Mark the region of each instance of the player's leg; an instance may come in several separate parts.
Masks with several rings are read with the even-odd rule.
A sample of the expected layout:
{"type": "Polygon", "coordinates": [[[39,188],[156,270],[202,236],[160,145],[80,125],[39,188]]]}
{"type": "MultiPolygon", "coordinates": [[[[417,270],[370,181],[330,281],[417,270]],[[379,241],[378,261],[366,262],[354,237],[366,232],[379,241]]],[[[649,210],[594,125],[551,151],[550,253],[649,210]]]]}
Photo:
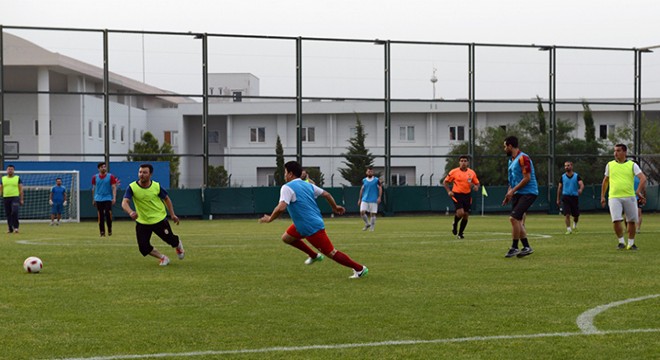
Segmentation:
{"type": "Polygon", "coordinates": [[[100,236],[103,237],[105,236],[105,227],[104,218],[105,214],[103,202],[96,202],[97,214],[97,221],[99,229],[100,236]]]}
{"type": "Polygon", "coordinates": [[[370,226],[370,222],[368,217],[367,215],[369,208],[367,203],[363,201],[360,204],[360,215],[362,219],[365,224],[362,230],[363,231],[364,231],[368,230],[370,226]]]}
{"type": "Polygon", "coordinates": [[[8,233],[13,233],[13,225],[11,221],[10,222],[12,211],[12,202],[10,198],[5,198],[3,203],[4,205],[5,213],[7,220],[8,229],[8,233]]]}
{"type": "Polygon", "coordinates": [[[461,206],[461,219],[460,226],[458,232],[458,236],[459,240],[464,238],[464,231],[468,223],[469,215],[471,211],[471,203],[472,199],[470,194],[464,194],[466,195],[461,195],[461,199],[459,199],[461,206]]]}
{"type": "Polygon", "coordinates": [[[342,265],[353,269],[354,271],[352,278],[357,278],[365,276],[368,272],[367,268],[351,259],[348,255],[336,249],[330,240],[325,230],[321,230],[316,233],[308,237],[307,240],[324,254],[332,259],[336,262],[342,265]]]}
{"type": "Polygon", "coordinates": [[[623,220],[623,206],[619,198],[608,198],[608,204],[609,208],[614,231],[618,241],[617,249],[625,249],[625,244],[624,233],[622,224],[623,220]]]}
{"type": "Polygon", "coordinates": [[[319,257],[320,254],[315,251],[308,246],[302,239],[302,235],[299,234],[294,224],[291,224],[283,234],[281,238],[283,242],[300,250],[308,255],[308,259],[304,263],[308,265],[316,261],[321,261],[323,256],[319,257]]]}
{"type": "Polygon", "coordinates": [[[16,198],[12,198],[12,204],[11,217],[12,225],[14,233],[18,233],[19,231],[19,218],[20,202],[20,198],[18,197],[14,197],[16,198]]]}

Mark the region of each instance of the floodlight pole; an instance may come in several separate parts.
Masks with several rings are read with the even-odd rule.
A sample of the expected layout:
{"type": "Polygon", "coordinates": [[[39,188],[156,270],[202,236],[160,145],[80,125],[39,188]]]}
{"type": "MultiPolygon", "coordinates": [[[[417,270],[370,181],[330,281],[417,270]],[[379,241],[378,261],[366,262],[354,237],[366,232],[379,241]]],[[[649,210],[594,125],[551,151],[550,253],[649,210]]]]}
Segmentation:
{"type": "Polygon", "coordinates": [[[468,94],[468,100],[469,104],[468,111],[469,130],[468,137],[468,155],[471,161],[473,161],[473,166],[475,166],[474,158],[476,137],[476,120],[475,89],[476,83],[475,81],[476,77],[475,73],[476,69],[475,62],[475,53],[476,51],[474,42],[468,46],[468,87],[469,87],[468,94]]]}
{"type": "Polygon", "coordinates": [[[302,38],[298,37],[296,40],[296,159],[298,163],[302,165],[302,128],[303,124],[302,105],[302,38]]]}
{"type": "Polygon", "coordinates": [[[109,139],[110,133],[110,113],[109,109],[110,105],[110,94],[109,61],[108,38],[108,29],[104,29],[103,32],[103,94],[104,100],[103,104],[104,118],[103,122],[104,130],[104,160],[109,172],[110,170],[110,143],[109,139]]]}
{"type": "MultiPolygon", "coordinates": [[[[634,106],[634,116],[633,139],[634,153],[638,161],[641,160],[640,157],[642,149],[641,144],[642,119],[641,98],[641,89],[642,91],[641,79],[642,65],[641,67],[642,57],[642,51],[635,49],[634,54],[634,100],[633,98],[634,106]]],[[[639,163],[641,167],[641,161],[639,163]]]]}
{"type": "Polygon", "coordinates": [[[390,40],[384,41],[384,65],[385,97],[384,101],[385,111],[384,115],[385,119],[385,170],[385,184],[390,186],[391,180],[391,60],[391,44],[390,40]]]}

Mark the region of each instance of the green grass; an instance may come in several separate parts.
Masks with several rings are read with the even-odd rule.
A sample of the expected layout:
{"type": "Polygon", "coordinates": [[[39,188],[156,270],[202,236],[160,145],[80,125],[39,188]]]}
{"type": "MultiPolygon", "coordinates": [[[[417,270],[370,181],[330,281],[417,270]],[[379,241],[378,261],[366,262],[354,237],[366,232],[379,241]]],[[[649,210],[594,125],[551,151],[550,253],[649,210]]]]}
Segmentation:
{"type": "Polygon", "coordinates": [[[325,222],[334,245],[371,269],[368,278],[349,281],[350,270],[327,259],[310,267],[302,264],[307,256],[279,240],[289,220],[259,225],[256,220],[184,221],[173,230],[182,237],[188,257],[180,262],[167,245],[154,236],[151,242],[173,259],[169,267],[159,267],[155,258],[141,258],[135,243],[133,222],[116,221],[112,238],[98,238],[95,223],[65,224],[56,228],[43,224],[21,224],[21,234],[2,235],[0,257],[0,359],[39,359],[109,357],[124,359],[131,355],[173,354],[166,359],[599,359],[657,359],[660,353],[660,296],[615,307],[596,316],[594,324],[603,334],[581,334],[575,319],[584,312],[601,305],[660,293],[660,215],[645,214],[643,232],[636,238],[640,251],[618,251],[608,215],[582,215],[579,234],[565,236],[561,216],[531,215],[526,222],[534,255],[521,259],[503,257],[510,244],[510,226],[507,216],[472,216],[464,240],[455,240],[449,232],[452,216],[427,216],[379,218],[375,232],[362,232],[359,218],[336,217],[325,222]],[[39,256],[45,263],[41,274],[26,274],[21,263],[27,256],[39,256]]]}

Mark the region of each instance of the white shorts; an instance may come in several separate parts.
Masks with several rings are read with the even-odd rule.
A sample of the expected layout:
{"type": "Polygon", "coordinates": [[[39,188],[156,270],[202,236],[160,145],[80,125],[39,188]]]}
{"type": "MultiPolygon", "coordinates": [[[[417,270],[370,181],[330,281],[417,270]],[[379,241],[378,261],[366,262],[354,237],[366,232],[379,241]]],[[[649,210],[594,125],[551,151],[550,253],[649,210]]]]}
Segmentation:
{"type": "Polygon", "coordinates": [[[372,202],[366,202],[362,201],[360,205],[360,212],[377,213],[378,211],[378,203],[376,202],[370,203],[372,202]]]}
{"type": "Polygon", "coordinates": [[[609,198],[608,201],[612,222],[623,221],[623,213],[625,213],[627,222],[635,223],[638,221],[637,202],[635,197],[617,198],[609,198]]]}

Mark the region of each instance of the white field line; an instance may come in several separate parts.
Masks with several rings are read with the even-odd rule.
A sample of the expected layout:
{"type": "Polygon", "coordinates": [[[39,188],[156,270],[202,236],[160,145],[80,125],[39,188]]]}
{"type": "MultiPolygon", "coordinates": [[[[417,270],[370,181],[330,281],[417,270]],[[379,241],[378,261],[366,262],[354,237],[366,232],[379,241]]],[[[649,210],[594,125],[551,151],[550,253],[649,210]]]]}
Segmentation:
{"type": "Polygon", "coordinates": [[[614,307],[624,305],[633,302],[641,301],[655,298],[660,297],[660,294],[655,294],[641,297],[628,299],[607,304],[598,306],[583,313],[578,317],[576,321],[577,325],[584,334],[599,334],[604,332],[599,330],[594,326],[593,322],[595,317],[599,314],[614,307]]]}
{"type": "Polygon", "coordinates": [[[328,350],[371,347],[431,344],[455,343],[481,341],[528,339],[558,337],[583,336],[634,333],[641,333],[660,332],[660,329],[633,329],[631,330],[623,330],[601,331],[595,334],[588,334],[581,332],[546,333],[519,335],[480,336],[472,337],[426,340],[399,340],[365,343],[340,344],[318,345],[287,347],[274,347],[251,349],[223,350],[174,353],[134,354],[90,357],[66,358],[58,358],[53,360],[112,360],[135,359],[161,358],[176,357],[197,357],[213,355],[228,355],[261,353],[286,352],[316,350],[328,350]]]}

